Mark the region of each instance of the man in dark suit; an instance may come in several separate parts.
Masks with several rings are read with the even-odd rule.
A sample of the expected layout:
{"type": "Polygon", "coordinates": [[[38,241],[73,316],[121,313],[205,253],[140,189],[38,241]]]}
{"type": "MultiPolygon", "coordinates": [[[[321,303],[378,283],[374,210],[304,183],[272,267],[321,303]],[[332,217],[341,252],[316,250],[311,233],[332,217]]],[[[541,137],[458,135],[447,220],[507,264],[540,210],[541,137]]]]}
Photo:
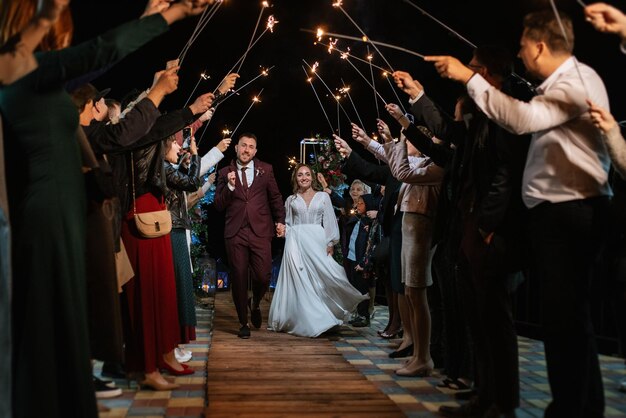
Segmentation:
{"type": "Polygon", "coordinates": [[[250,329],[248,323],[248,306],[251,311],[251,323],[256,328],[260,328],[262,320],[259,304],[269,285],[272,265],[271,242],[274,235],[282,237],[285,231],[285,211],[282,198],[275,179],[272,166],[254,158],[257,151],[257,137],[252,133],[243,133],[239,138],[235,149],[237,158],[228,166],[221,169],[218,174],[214,204],[217,210],[225,212],[225,243],[231,269],[232,294],[241,327],[238,334],[239,338],[250,338],[250,329]],[[253,297],[249,301],[247,291],[247,282],[249,270],[252,274],[252,287],[253,297]]]}

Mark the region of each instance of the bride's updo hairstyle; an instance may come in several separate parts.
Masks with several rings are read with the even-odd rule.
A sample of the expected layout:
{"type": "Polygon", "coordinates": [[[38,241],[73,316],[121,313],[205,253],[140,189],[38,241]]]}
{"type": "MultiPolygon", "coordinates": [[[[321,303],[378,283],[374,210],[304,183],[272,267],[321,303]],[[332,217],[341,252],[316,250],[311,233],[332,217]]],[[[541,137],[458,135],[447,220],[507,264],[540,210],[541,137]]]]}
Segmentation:
{"type": "Polygon", "coordinates": [[[301,167],[306,167],[310,171],[312,180],[311,187],[316,191],[321,191],[323,190],[322,186],[318,182],[316,174],[309,165],[302,163],[298,163],[293,170],[291,181],[293,192],[295,194],[297,194],[299,189],[297,181],[297,174],[301,167]]]}

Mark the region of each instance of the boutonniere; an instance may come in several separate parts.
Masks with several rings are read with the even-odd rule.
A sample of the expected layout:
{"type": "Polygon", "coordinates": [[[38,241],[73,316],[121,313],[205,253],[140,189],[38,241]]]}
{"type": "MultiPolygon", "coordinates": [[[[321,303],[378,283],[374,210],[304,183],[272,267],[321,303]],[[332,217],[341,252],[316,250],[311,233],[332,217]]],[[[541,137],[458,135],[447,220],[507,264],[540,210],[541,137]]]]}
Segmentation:
{"type": "Polygon", "coordinates": [[[261,168],[257,168],[255,171],[255,176],[258,177],[259,177],[265,174],[265,171],[261,168]]]}

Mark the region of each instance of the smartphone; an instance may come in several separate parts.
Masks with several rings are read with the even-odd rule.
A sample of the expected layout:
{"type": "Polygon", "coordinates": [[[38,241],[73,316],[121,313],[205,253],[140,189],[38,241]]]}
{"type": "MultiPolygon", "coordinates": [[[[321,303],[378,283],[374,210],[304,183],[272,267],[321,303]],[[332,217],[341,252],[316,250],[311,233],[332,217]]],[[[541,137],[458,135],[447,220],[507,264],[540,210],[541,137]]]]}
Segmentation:
{"type": "Polygon", "coordinates": [[[187,151],[190,147],[191,140],[192,138],[192,128],[190,127],[186,127],[184,128],[183,129],[183,140],[182,149],[187,151]]]}

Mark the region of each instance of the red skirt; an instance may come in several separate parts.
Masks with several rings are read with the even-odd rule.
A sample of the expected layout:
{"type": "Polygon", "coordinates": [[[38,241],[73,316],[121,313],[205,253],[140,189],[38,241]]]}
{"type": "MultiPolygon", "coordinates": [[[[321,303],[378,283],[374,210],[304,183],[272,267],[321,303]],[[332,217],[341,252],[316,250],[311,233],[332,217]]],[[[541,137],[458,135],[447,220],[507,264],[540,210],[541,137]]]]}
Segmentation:
{"type": "MultiPolygon", "coordinates": [[[[162,356],[177,347],[181,337],[178,315],[175,279],[171,243],[169,234],[158,238],[144,238],[140,236],[135,226],[132,208],[122,222],[122,236],[135,276],[124,286],[125,306],[124,313],[126,348],[126,371],[131,372],[142,372],[149,373],[155,371],[162,362],[162,356]]],[[[136,199],[137,213],[143,213],[165,209],[165,204],[161,203],[152,193],[146,193],[136,199]]]]}

